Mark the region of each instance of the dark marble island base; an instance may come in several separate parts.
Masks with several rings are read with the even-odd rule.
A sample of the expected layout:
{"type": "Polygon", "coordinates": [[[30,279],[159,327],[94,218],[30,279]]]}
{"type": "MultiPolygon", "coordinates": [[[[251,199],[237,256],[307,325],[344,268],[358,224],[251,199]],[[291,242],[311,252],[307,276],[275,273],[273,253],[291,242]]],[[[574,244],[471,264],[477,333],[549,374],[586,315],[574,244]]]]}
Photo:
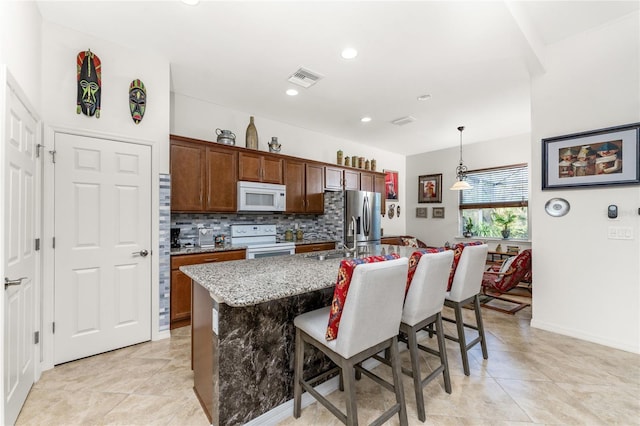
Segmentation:
{"type": "MultiPolygon", "coordinates": [[[[246,423],[293,398],[293,375],[295,335],[293,320],[299,314],[330,305],[334,287],[326,288],[250,306],[234,307],[214,301],[205,287],[193,282],[192,291],[194,389],[210,421],[215,425],[238,425],[246,423]],[[217,334],[213,322],[217,315],[217,334]]],[[[305,354],[305,372],[314,375],[328,369],[331,362],[321,354],[309,352],[305,354]]]]}

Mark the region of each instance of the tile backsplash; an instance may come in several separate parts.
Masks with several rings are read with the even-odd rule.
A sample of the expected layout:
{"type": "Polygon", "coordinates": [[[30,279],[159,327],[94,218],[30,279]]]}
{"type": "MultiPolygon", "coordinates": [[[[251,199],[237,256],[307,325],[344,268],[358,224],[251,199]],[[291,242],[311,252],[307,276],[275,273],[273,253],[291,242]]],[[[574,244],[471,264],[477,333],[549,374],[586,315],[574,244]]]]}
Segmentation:
{"type": "Polygon", "coordinates": [[[343,228],[343,210],[344,198],[342,192],[326,192],[324,197],[325,209],[324,215],[310,215],[267,213],[250,214],[246,213],[179,213],[171,215],[171,228],[181,228],[181,243],[195,242],[198,226],[216,229],[215,233],[228,237],[230,233],[230,225],[241,223],[276,224],[278,236],[284,240],[284,234],[287,229],[301,228],[304,232],[306,238],[312,238],[333,240],[342,242],[343,228]]]}

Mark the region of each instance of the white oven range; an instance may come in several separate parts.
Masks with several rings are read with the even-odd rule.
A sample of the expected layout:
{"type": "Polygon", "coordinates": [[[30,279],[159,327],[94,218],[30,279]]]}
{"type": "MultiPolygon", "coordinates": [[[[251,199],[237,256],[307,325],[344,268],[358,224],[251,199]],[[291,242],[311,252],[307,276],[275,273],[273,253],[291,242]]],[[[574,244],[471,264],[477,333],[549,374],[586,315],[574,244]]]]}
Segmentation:
{"type": "Polygon", "coordinates": [[[286,255],[291,255],[295,254],[295,244],[292,242],[277,242],[277,229],[275,224],[232,224],[230,228],[231,232],[231,245],[247,245],[246,258],[249,259],[286,255]]]}

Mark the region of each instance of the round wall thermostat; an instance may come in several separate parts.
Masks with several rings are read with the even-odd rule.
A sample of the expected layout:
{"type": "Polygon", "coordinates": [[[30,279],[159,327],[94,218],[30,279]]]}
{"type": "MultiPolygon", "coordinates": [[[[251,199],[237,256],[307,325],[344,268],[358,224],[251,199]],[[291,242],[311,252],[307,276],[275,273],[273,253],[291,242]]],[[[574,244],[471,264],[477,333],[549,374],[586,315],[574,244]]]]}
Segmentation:
{"type": "Polygon", "coordinates": [[[569,202],[562,198],[553,198],[548,200],[545,206],[545,211],[551,216],[556,217],[560,217],[565,215],[569,212],[570,208],[569,202]]]}

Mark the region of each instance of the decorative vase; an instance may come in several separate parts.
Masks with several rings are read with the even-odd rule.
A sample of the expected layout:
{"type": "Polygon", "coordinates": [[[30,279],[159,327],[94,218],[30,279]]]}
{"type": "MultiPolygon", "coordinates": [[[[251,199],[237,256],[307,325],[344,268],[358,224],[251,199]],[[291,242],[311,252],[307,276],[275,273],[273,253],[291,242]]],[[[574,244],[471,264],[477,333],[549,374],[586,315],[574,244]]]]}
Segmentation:
{"type": "Polygon", "coordinates": [[[370,168],[370,162],[369,160],[365,160],[365,164],[364,168],[365,170],[369,170],[370,168]]]}
{"type": "Polygon", "coordinates": [[[342,165],[343,161],[343,151],[339,150],[337,152],[337,163],[338,165],[342,165]]]}
{"type": "Polygon", "coordinates": [[[376,171],[376,160],[374,159],[372,159],[370,165],[371,163],[371,171],[376,171]]]}
{"type": "Polygon", "coordinates": [[[365,158],[363,157],[359,157],[359,168],[364,168],[365,162],[365,158]]]}
{"type": "Polygon", "coordinates": [[[350,166],[350,156],[349,158],[348,156],[344,158],[344,166],[350,166]]]}
{"type": "Polygon", "coordinates": [[[250,115],[250,122],[247,128],[246,133],[246,148],[258,150],[258,137],[257,130],[254,123],[254,117],[250,115]]]}
{"type": "Polygon", "coordinates": [[[501,231],[503,238],[504,239],[508,239],[510,235],[510,229],[506,228],[505,228],[501,231]]]}

